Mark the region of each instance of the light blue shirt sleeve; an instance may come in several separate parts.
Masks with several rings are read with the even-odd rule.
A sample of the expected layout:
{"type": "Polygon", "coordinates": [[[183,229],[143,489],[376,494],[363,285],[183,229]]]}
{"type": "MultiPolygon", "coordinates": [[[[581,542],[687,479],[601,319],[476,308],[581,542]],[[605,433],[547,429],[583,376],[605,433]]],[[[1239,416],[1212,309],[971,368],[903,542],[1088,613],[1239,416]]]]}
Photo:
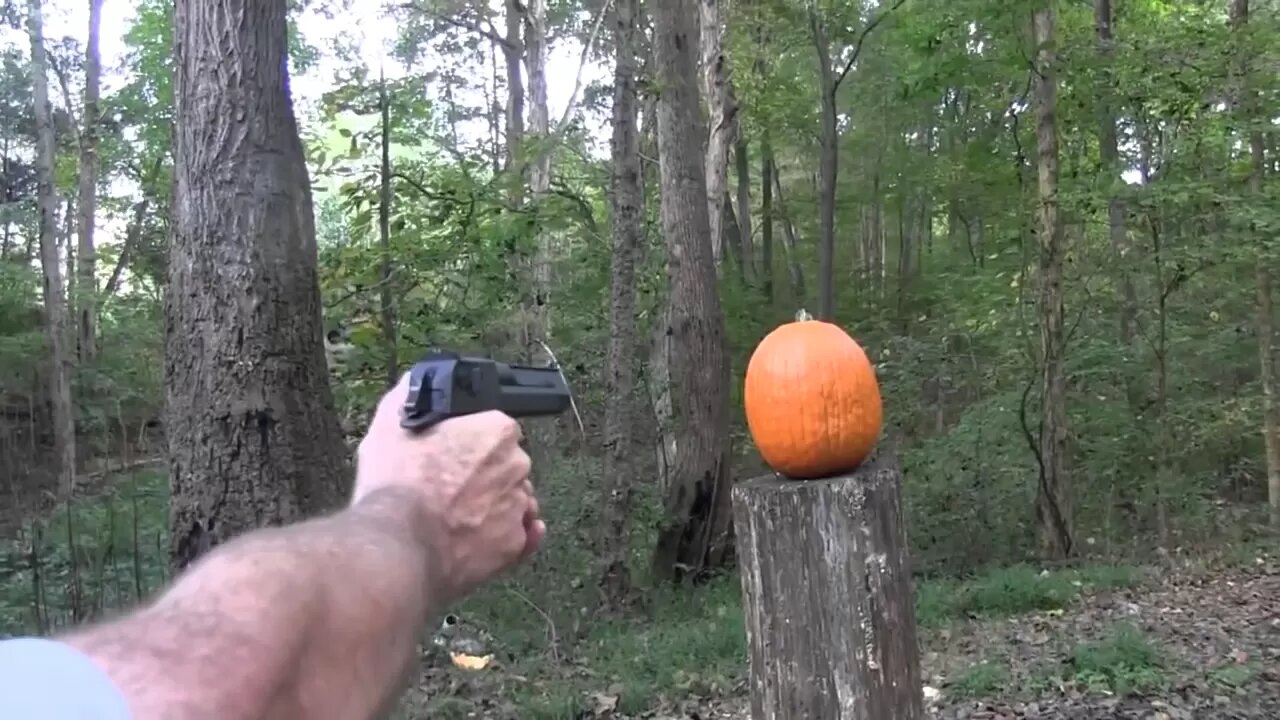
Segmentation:
{"type": "Polygon", "coordinates": [[[0,641],[0,718],[10,720],[131,720],[126,700],[102,668],[85,655],[67,644],[48,639],[31,637],[0,641]]]}

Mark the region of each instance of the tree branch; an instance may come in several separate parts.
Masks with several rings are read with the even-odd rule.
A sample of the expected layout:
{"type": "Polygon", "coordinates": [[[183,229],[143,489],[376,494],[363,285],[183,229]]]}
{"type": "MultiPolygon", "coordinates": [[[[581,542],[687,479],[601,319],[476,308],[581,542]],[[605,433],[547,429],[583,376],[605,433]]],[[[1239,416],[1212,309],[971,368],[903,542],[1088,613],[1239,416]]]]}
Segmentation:
{"type": "Polygon", "coordinates": [[[486,19],[487,29],[482,27],[477,23],[469,22],[453,16],[444,16],[439,19],[456,28],[473,32],[485,38],[491,42],[507,50],[515,49],[513,45],[496,32],[496,28],[493,27],[492,22],[486,19]]]}
{"type": "Polygon", "coordinates": [[[70,122],[71,130],[78,149],[81,144],[80,122],[76,115],[66,73],[58,62],[54,54],[50,53],[48,57],[50,69],[52,69],[58,81],[64,101],[70,122]]]}
{"type": "Polygon", "coordinates": [[[573,90],[562,115],[554,130],[555,135],[561,135],[568,123],[582,87],[582,79],[586,65],[600,33],[603,23],[608,11],[612,4],[612,0],[604,0],[602,5],[593,25],[587,41],[583,47],[575,77],[573,90]]]}
{"type": "Polygon", "coordinates": [[[831,89],[833,96],[851,69],[858,58],[866,37],[889,15],[905,4],[906,0],[896,0],[890,8],[879,14],[870,21],[859,35],[856,40],[852,54],[834,80],[831,89]]]}

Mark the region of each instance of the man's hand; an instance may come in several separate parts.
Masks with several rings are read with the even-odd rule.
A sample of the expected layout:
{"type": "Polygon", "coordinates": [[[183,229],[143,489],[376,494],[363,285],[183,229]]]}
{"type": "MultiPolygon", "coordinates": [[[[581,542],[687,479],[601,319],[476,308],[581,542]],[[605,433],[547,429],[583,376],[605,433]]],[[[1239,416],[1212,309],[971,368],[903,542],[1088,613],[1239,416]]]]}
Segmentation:
{"type": "Polygon", "coordinates": [[[529,556],[540,546],[546,532],[529,478],[530,458],[520,447],[521,431],[517,421],[497,411],[457,417],[418,434],[399,427],[399,414],[408,394],[408,375],[381,399],[369,430],[359,446],[353,505],[385,497],[405,504],[419,537],[431,545],[430,553],[442,565],[432,574],[434,592],[451,603],[529,556]]]}

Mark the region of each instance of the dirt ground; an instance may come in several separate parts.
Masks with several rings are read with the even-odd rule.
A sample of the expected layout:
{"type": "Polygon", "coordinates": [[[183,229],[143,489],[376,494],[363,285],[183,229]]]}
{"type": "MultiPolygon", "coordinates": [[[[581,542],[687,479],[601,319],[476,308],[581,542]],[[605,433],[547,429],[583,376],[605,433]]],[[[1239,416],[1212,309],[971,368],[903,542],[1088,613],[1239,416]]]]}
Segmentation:
{"type": "MultiPolygon", "coordinates": [[[[921,630],[927,717],[939,720],[1245,720],[1280,719],[1280,557],[1260,557],[1253,563],[1213,572],[1185,570],[1159,572],[1139,587],[1083,596],[1065,610],[990,620],[968,619],[942,629],[921,630]],[[1138,689],[1118,694],[1091,684],[1078,645],[1115,636],[1117,627],[1137,628],[1137,649],[1103,650],[1105,662],[1140,681],[1138,689]],[[996,680],[974,684],[974,667],[982,665],[999,668],[996,680]]],[[[578,713],[577,718],[628,720],[751,720],[744,680],[735,685],[685,697],[640,715],[625,716],[611,711],[607,693],[585,698],[586,704],[597,706],[578,713]]],[[[463,700],[460,717],[507,719],[525,717],[516,708],[463,700]]],[[[473,676],[473,692],[501,679],[493,676],[482,680],[473,676]]],[[[474,698],[487,693],[461,693],[474,698]]]]}

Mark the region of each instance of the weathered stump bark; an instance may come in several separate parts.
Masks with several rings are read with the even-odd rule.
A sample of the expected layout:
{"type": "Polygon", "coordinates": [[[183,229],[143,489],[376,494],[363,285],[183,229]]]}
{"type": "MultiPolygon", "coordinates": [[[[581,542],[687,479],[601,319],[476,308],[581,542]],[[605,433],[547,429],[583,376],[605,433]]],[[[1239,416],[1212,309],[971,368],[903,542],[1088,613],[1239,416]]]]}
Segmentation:
{"type": "Polygon", "coordinates": [[[912,584],[902,509],[900,471],[885,458],[874,458],[851,474],[818,480],[796,481],[771,475],[739,483],[732,492],[738,558],[740,563],[749,654],[752,715],[755,720],[918,720],[924,717],[912,584]]]}

